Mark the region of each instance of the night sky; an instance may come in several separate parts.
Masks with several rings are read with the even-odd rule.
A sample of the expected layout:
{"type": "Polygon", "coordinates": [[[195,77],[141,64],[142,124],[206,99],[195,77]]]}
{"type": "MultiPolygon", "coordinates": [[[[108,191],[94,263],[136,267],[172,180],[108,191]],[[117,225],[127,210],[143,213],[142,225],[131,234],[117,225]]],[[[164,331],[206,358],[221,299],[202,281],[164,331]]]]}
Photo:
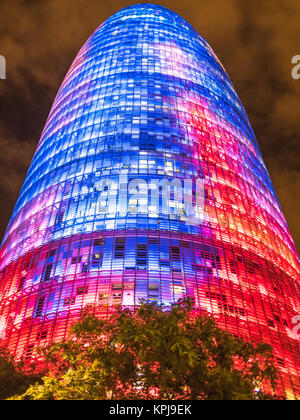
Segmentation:
{"type": "MultiPolygon", "coordinates": [[[[299,161],[300,107],[300,81],[291,78],[292,57],[300,53],[300,3],[295,0],[161,0],[158,4],[170,8],[185,18],[210,44],[224,65],[243,103],[261,148],[262,153],[297,247],[300,248],[300,165],[299,161]]],[[[1,238],[5,230],[55,95],[72,61],[80,48],[97,26],[118,10],[137,2],[131,1],[101,0],[0,0],[0,54],[6,57],[8,79],[0,81],[0,229],[1,238]]]]}

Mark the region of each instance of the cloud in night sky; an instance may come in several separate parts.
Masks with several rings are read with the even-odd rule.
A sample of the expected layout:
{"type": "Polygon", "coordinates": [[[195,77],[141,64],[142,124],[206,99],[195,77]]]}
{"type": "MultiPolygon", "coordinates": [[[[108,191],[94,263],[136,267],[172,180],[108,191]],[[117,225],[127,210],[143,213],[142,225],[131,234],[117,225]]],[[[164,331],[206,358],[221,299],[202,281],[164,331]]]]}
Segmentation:
{"type": "MultiPolygon", "coordinates": [[[[300,164],[299,160],[300,108],[300,80],[293,80],[291,76],[291,58],[300,53],[300,3],[293,0],[212,0],[208,1],[194,0],[152,1],[169,8],[181,15],[206,38],[224,65],[244,105],[257,139],[296,244],[300,247],[300,164]]],[[[106,19],[118,10],[136,2],[111,0],[1,0],[0,33],[0,54],[6,57],[7,80],[0,80],[0,221],[1,235],[4,232],[56,93],[73,59],[90,34],[106,19]]]]}

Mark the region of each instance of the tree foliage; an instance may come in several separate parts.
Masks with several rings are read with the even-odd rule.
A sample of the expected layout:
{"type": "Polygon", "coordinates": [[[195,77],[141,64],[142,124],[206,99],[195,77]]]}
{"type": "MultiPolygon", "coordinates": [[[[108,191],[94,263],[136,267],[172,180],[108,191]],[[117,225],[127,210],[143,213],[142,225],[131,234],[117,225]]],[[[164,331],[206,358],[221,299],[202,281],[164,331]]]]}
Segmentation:
{"type": "Polygon", "coordinates": [[[91,400],[114,399],[182,399],[245,400],[278,398],[257,390],[267,385],[269,389],[274,389],[276,378],[271,347],[263,343],[255,344],[238,339],[218,327],[212,317],[196,315],[189,301],[181,301],[169,309],[142,302],[134,312],[121,308],[107,321],[97,319],[86,310],[82,315],[80,321],[73,326],[70,340],[54,344],[44,351],[50,373],[42,378],[42,383],[30,386],[25,393],[12,399],[82,399],[91,400]]]}
{"type": "Polygon", "coordinates": [[[34,368],[33,367],[25,369],[23,362],[15,363],[13,358],[6,349],[0,347],[0,400],[6,399],[16,393],[21,393],[25,392],[29,385],[36,383],[40,379],[38,374],[34,372],[34,368]]]}

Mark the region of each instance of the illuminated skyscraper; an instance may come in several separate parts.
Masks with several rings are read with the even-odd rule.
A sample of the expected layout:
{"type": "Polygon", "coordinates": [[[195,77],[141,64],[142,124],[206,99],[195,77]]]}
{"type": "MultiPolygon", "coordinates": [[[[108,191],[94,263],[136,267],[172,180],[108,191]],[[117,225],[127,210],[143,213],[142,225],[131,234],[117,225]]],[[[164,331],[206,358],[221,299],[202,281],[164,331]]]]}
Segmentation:
{"type": "Polygon", "coordinates": [[[18,357],[33,358],[37,347],[65,337],[71,324],[77,319],[80,309],[87,304],[94,305],[96,315],[107,316],[118,304],[135,306],[141,298],[167,305],[188,295],[202,312],[212,313],[220,325],[236,335],[273,344],[281,375],[279,389],[286,391],[289,398],[300,394],[297,373],[299,366],[299,345],[292,331],[292,318],[299,313],[299,264],[296,250],[244,109],[223,67],[206,41],[184,20],[173,12],[157,5],[134,5],[116,13],[97,29],[80,50],[58,92],[21,191],[1,247],[1,278],[0,282],[2,342],[18,357]],[[204,211],[197,213],[197,202],[204,211]]]}

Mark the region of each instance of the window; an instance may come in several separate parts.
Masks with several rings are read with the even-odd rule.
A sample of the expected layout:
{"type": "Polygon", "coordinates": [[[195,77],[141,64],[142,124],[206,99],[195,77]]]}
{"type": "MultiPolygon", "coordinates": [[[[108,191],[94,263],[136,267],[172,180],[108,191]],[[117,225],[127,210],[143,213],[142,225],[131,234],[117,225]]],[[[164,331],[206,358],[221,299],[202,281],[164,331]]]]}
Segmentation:
{"type": "Polygon", "coordinates": [[[103,293],[99,294],[99,300],[100,304],[107,304],[108,302],[108,294],[104,294],[103,293]]]}
{"type": "Polygon", "coordinates": [[[75,264],[81,262],[82,257],[80,256],[74,256],[76,257],[72,257],[72,259],[71,264],[75,264]]]}
{"type": "Polygon", "coordinates": [[[137,267],[146,267],[147,263],[147,244],[137,244],[137,257],[136,259],[137,267]]]}
{"type": "Polygon", "coordinates": [[[5,328],[9,329],[12,328],[14,319],[14,315],[10,315],[7,322],[7,327],[5,328]]]}
{"type": "Polygon", "coordinates": [[[181,241],[180,244],[181,242],[181,247],[186,248],[190,248],[190,243],[186,241],[181,241]]]}
{"type": "Polygon", "coordinates": [[[83,295],[88,293],[88,286],[82,286],[77,288],[77,293],[75,294],[79,295],[83,295]]]}
{"type": "Polygon", "coordinates": [[[102,265],[103,258],[103,254],[99,252],[100,253],[94,253],[92,257],[92,266],[95,267],[101,267],[102,265]]]}
{"type": "Polygon", "coordinates": [[[213,271],[211,267],[209,267],[199,264],[193,264],[192,267],[195,271],[201,273],[211,275],[213,274],[213,271]]]}
{"type": "Polygon", "coordinates": [[[35,314],[37,317],[41,316],[43,309],[45,300],[45,296],[40,296],[42,297],[39,297],[37,301],[35,314]]]}
{"type": "Polygon", "coordinates": [[[170,259],[174,261],[180,261],[180,247],[178,246],[171,246],[170,249],[170,259]]]}
{"type": "Polygon", "coordinates": [[[276,359],[279,366],[281,367],[285,367],[285,364],[284,359],[283,359],[279,357],[276,358],[276,359]]]}
{"type": "Polygon", "coordinates": [[[56,248],[51,250],[50,249],[48,256],[49,257],[53,257],[54,256],[56,252],[56,248]]]}
{"type": "Polygon", "coordinates": [[[167,260],[160,259],[160,265],[163,267],[170,267],[170,262],[171,261],[167,260]]]}
{"type": "Polygon", "coordinates": [[[19,282],[18,289],[17,288],[18,292],[22,290],[24,286],[26,278],[26,276],[23,277],[22,276],[19,282]]]}
{"type": "Polygon", "coordinates": [[[228,262],[230,262],[230,269],[232,273],[237,274],[237,269],[234,261],[232,259],[228,262]]]}
{"type": "Polygon", "coordinates": [[[47,338],[47,330],[41,332],[40,333],[39,331],[36,337],[36,340],[43,340],[47,338]]]}
{"type": "Polygon", "coordinates": [[[58,213],[56,219],[56,224],[58,224],[58,225],[62,223],[64,215],[64,211],[62,211],[58,213]]]}
{"type": "Polygon", "coordinates": [[[97,238],[99,239],[95,239],[93,245],[96,246],[103,246],[105,242],[105,239],[101,238],[97,238]]]}
{"type": "Polygon", "coordinates": [[[206,297],[213,299],[218,299],[224,301],[222,302],[226,302],[226,296],[223,294],[216,293],[212,292],[206,292],[206,297]]]}
{"type": "Polygon", "coordinates": [[[88,264],[87,263],[83,263],[82,266],[82,273],[87,273],[89,270],[88,264]]]}
{"type": "Polygon", "coordinates": [[[68,306],[74,304],[76,299],[75,297],[67,297],[64,299],[64,303],[63,306],[68,306]]]}
{"type": "Polygon", "coordinates": [[[50,277],[52,268],[52,264],[48,264],[46,267],[44,277],[44,281],[46,282],[50,280],[50,277]]]}
{"type": "Polygon", "coordinates": [[[25,359],[27,360],[31,359],[33,352],[34,348],[34,344],[30,344],[32,345],[28,345],[25,352],[25,359]]]}
{"type": "Polygon", "coordinates": [[[122,290],[122,283],[115,283],[113,284],[112,285],[112,290],[122,290]]]}
{"type": "Polygon", "coordinates": [[[124,258],[125,252],[125,238],[117,238],[116,241],[115,247],[114,258],[119,259],[120,259],[124,258]]]}

